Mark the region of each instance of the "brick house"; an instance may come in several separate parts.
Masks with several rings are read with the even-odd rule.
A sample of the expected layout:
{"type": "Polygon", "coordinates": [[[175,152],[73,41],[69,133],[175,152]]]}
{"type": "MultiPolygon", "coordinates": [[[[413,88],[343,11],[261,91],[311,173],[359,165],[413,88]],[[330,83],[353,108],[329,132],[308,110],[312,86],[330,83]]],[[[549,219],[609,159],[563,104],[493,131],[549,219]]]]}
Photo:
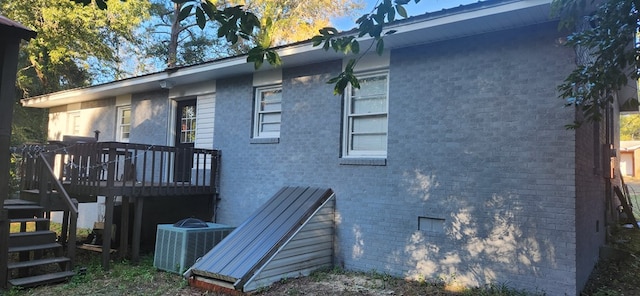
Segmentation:
{"type": "Polygon", "coordinates": [[[609,149],[618,143],[618,116],[622,102],[610,105],[605,121],[570,131],[563,127],[577,116],[574,109],[564,107],[555,88],[575,66],[575,52],[562,44],[567,32],[558,32],[557,20],[550,19],[550,0],[490,0],[390,23],[389,27],[398,31],[384,40],[388,48],[383,56],[366,56],[357,67],[363,88],[349,89],[344,96],[335,96],[326,81],[340,72],[345,58],[313,47],[309,41],[280,47],[283,68],[264,67],[256,72],[243,55],[94,86],[23,99],[26,107],[49,108],[49,139],[59,141],[64,134],[91,136],[94,130],[101,130],[100,140],[165,145],[189,145],[222,151],[219,200],[213,221],[237,226],[282,185],[330,187],[336,195],[334,264],[351,270],[376,271],[413,279],[438,279],[454,285],[481,285],[496,282],[527,290],[543,290],[552,295],[578,295],[598,259],[598,251],[615,216],[610,207],[612,186],[620,181],[608,172],[617,160],[609,157],[609,149]]]}
{"type": "Polygon", "coordinates": [[[640,166],[638,165],[640,162],[640,141],[620,141],[620,167],[622,175],[625,177],[637,178],[640,174],[640,166]]]}

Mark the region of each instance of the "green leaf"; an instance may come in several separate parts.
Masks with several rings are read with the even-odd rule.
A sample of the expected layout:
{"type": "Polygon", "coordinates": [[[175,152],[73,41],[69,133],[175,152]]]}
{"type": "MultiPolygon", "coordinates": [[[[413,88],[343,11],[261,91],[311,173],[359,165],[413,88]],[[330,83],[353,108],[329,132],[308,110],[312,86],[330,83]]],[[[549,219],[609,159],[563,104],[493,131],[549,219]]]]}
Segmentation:
{"type": "Polygon", "coordinates": [[[339,52],[341,47],[340,46],[338,41],[336,40],[331,40],[331,45],[332,49],[336,52],[339,52]]]}
{"type": "Polygon", "coordinates": [[[368,18],[366,18],[361,22],[358,30],[359,30],[358,38],[359,37],[361,37],[369,33],[374,25],[372,20],[368,18]]]}
{"type": "Polygon", "coordinates": [[[247,62],[252,63],[254,63],[254,67],[255,69],[259,69],[263,63],[265,54],[263,49],[259,46],[257,46],[249,50],[249,51],[247,55],[247,62]]]}
{"type": "Polygon", "coordinates": [[[370,30],[369,35],[372,37],[376,38],[380,37],[382,31],[383,25],[381,24],[377,24],[379,25],[376,25],[370,30]]]}
{"type": "Polygon", "coordinates": [[[319,45],[324,41],[324,37],[320,35],[317,35],[313,37],[312,36],[311,40],[313,43],[313,47],[315,47],[319,45]]]}
{"type": "Polygon", "coordinates": [[[220,27],[218,28],[217,35],[218,38],[222,38],[223,36],[227,36],[227,35],[230,30],[228,24],[224,23],[220,23],[220,27]]]}
{"type": "MultiPolygon", "coordinates": [[[[240,19],[240,32],[247,36],[255,34],[254,33],[254,28],[259,28],[259,23],[254,23],[253,18],[249,15],[246,16],[240,19]]],[[[234,25],[237,21],[233,21],[234,25]]]]}
{"type": "Polygon", "coordinates": [[[379,38],[377,41],[376,48],[376,52],[378,55],[382,55],[384,52],[384,42],[382,38],[379,38]]]}
{"type": "Polygon", "coordinates": [[[324,50],[327,51],[329,50],[330,46],[330,40],[332,39],[327,39],[324,44],[323,47],[324,50]]]}
{"type": "Polygon", "coordinates": [[[404,18],[407,18],[408,16],[406,9],[401,5],[399,3],[395,8],[399,15],[400,15],[404,18]]]}
{"type": "Polygon", "coordinates": [[[341,75],[340,73],[340,75],[332,78],[327,81],[327,84],[333,84],[340,80],[341,78],[342,73],[341,75]]]}
{"type": "Polygon", "coordinates": [[[226,39],[232,44],[236,44],[238,41],[238,35],[237,35],[233,32],[229,32],[226,39]]]}
{"type": "Polygon", "coordinates": [[[350,83],[352,86],[353,87],[357,89],[360,89],[360,86],[358,78],[352,73],[347,75],[348,78],[350,83]]]}
{"type": "Polygon", "coordinates": [[[200,26],[200,29],[204,29],[206,25],[206,17],[203,10],[199,7],[196,7],[196,21],[199,28],[200,26]]]}
{"type": "Polygon", "coordinates": [[[345,68],[344,72],[347,73],[353,73],[353,70],[356,64],[357,60],[352,58],[351,60],[350,58],[345,68]]]}
{"type": "Polygon", "coordinates": [[[178,17],[179,21],[185,20],[184,19],[188,16],[189,16],[193,7],[193,5],[189,5],[182,7],[182,9],[181,9],[178,17]]]}
{"type": "Polygon", "coordinates": [[[99,9],[104,10],[108,9],[107,8],[107,4],[105,0],[96,0],[96,5],[97,5],[99,9]]]}
{"type": "Polygon", "coordinates": [[[358,41],[354,39],[351,43],[351,50],[354,54],[358,54],[360,50],[359,43],[358,41]]]}
{"type": "Polygon", "coordinates": [[[269,50],[266,52],[267,60],[272,66],[280,66],[282,65],[282,61],[279,55],[276,51],[272,50],[269,50]]]}
{"type": "Polygon", "coordinates": [[[340,95],[344,94],[344,90],[347,86],[349,81],[346,77],[342,76],[335,84],[334,89],[334,95],[340,95]]]}
{"type": "Polygon", "coordinates": [[[191,0],[173,0],[171,1],[178,4],[182,4],[191,0]]]}
{"type": "Polygon", "coordinates": [[[215,18],[219,11],[216,9],[215,9],[213,4],[208,0],[204,2],[201,5],[204,10],[204,11],[211,20],[215,19],[215,18]]]}

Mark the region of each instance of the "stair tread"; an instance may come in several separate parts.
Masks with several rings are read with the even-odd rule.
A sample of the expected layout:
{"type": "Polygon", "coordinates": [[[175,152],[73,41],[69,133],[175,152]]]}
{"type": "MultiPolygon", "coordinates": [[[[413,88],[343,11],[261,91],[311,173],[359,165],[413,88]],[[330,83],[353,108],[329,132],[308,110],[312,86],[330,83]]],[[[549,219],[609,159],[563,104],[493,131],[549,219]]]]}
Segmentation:
{"type": "Polygon", "coordinates": [[[49,219],[47,218],[37,218],[33,217],[35,218],[16,218],[10,219],[10,223],[14,223],[29,222],[42,222],[49,221],[49,219]]]}
{"type": "Polygon", "coordinates": [[[37,203],[29,201],[18,199],[6,199],[4,202],[4,206],[13,205],[37,205],[37,203]]]}
{"type": "Polygon", "coordinates": [[[43,207],[38,205],[23,204],[21,205],[4,205],[4,209],[7,210],[41,210],[45,209],[43,207]]]}
{"type": "MultiPolygon", "coordinates": [[[[40,192],[40,190],[38,189],[22,189],[21,192],[26,193],[35,194],[39,194],[40,192]]],[[[46,193],[49,194],[56,194],[59,192],[56,190],[47,190],[46,193]]]]}
{"type": "Polygon", "coordinates": [[[41,250],[57,248],[62,247],[62,245],[58,243],[48,243],[46,244],[39,244],[26,246],[14,247],[9,247],[9,251],[10,253],[15,252],[32,251],[37,250],[41,250]]]}
{"type": "Polygon", "coordinates": [[[48,235],[55,234],[55,232],[54,231],[46,230],[35,230],[37,231],[22,232],[18,232],[10,233],[10,237],[22,237],[29,236],[48,235]]]}
{"type": "Polygon", "coordinates": [[[76,274],[72,271],[62,271],[60,272],[52,273],[34,276],[12,279],[8,281],[14,286],[32,286],[50,283],[56,282],[63,281],[76,274]]]}
{"type": "Polygon", "coordinates": [[[42,259],[34,260],[19,262],[11,262],[7,265],[9,270],[19,268],[30,267],[49,264],[66,262],[70,261],[70,258],[64,257],[55,257],[51,258],[46,258],[42,259]]]}

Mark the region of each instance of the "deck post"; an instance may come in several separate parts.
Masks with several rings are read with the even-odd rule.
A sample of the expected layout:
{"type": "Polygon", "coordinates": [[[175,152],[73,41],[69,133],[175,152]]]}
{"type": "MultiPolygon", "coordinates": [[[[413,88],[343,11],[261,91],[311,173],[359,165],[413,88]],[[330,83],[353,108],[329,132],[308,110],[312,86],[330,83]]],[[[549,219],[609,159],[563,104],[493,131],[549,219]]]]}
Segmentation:
{"type": "Polygon", "coordinates": [[[139,261],[141,234],[142,220],[144,197],[137,197],[135,200],[135,206],[134,221],[132,243],[132,261],[137,264],[139,261]]]}
{"type": "Polygon", "coordinates": [[[63,215],[61,229],[61,234],[60,241],[65,242],[67,242],[69,229],[70,217],[70,212],[69,210],[65,210],[64,212],[63,210],[63,215]]]}
{"type": "Polygon", "coordinates": [[[122,196],[121,212],[121,216],[119,230],[120,241],[119,252],[119,257],[126,258],[128,254],[128,243],[129,245],[128,239],[129,233],[128,235],[129,227],[129,215],[130,209],[129,196],[122,196]]]}
{"type": "Polygon", "coordinates": [[[112,233],[114,206],[114,195],[109,195],[105,197],[105,220],[103,229],[102,256],[102,264],[104,271],[109,270],[110,253],[111,247],[112,233]]]}
{"type": "MultiPolygon", "coordinates": [[[[4,267],[8,265],[8,244],[3,242],[0,246],[0,266],[4,266],[0,269],[0,288],[7,288],[8,278],[8,269],[4,267]]],[[[0,238],[4,242],[8,242],[10,229],[10,223],[8,217],[8,211],[4,209],[4,199],[1,199],[3,203],[3,208],[0,209],[0,238]]]]}

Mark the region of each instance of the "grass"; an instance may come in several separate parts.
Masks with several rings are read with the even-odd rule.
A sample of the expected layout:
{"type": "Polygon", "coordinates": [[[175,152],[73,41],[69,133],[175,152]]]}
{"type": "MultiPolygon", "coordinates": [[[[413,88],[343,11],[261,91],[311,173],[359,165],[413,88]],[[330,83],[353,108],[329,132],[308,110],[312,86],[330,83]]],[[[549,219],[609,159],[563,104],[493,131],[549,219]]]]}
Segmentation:
{"type": "Polygon", "coordinates": [[[640,230],[634,229],[617,229],[609,247],[617,251],[614,255],[600,261],[592,273],[591,277],[584,290],[583,295],[604,296],[631,295],[640,295],[640,287],[638,279],[638,274],[640,274],[640,230]]]}
{"type": "MultiPolygon", "coordinates": [[[[0,291],[0,295],[15,296],[56,295],[180,295],[184,296],[195,295],[225,295],[217,292],[206,292],[189,287],[187,282],[180,275],[159,271],[153,267],[153,256],[148,254],[142,257],[141,262],[137,265],[125,260],[115,260],[111,262],[111,271],[104,271],[100,265],[100,254],[84,250],[78,250],[75,276],[68,282],[56,285],[26,289],[13,289],[6,291],[0,291]]],[[[394,295],[415,296],[419,295],[494,296],[518,296],[545,295],[541,292],[530,293],[510,288],[507,284],[495,283],[481,287],[456,290],[452,290],[443,282],[409,281],[376,271],[364,272],[352,272],[337,268],[315,271],[309,277],[291,278],[280,281],[269,287],[260,289],[254,295],[267,296],[284,295],[394,295]]],[[[640,271],[640,230],[620,228],[616,231],[610,247],[619,250],[618,255],[606,260],[602,260],[596,267],[581,296],[601,296],[640,295],[640,288],[637,276],[640,271]]]]}
{"type": "Polygon", "coordinates": [[[101,266],[99,254],[87,251],[79,250],[79,261],[75,270],[77,274],[69,282],[57,285],[27,289],[12,288],[4,293],[8,296],[45,295],[132,295],[180,295],[187,286],[187,282],[181,276],[157,271],[153,266],[153,257],[148,255],[141,258],[140,264],[134,265],[127,261],[118,261],[112,262],[110,271],[104,271],[101,266]]]}
{"type": "MultiPolygon", "coordinates": [[[[101,266],[99,254],[86,251],[79,250],[78,263],[76,269],[77,274],[69,282],[56,285],[26,289],[13,288],[0,294],[8,296],[65,295],[104,295],[108,296],[123,295],[226,295],[220,293],[202,291],[189,287],[187,282],[179,275],[156,270],[153,266],[153,257],[149,255],[143,256],[141,261],[137,266],[127,261],[112,261],[111,271],[104,271],[101,266]]],[[[268,296],[281,295],[310,295],[312,291],[316,295],[415,295],[454,295],[469,296],[473,295],[488,296],[498,295],[505,296],[511,296],[532,295],[500,285],[494,285],[457,292],[446,291],[444,285],[425,282],[413,282],[391,276],[387,274],[373,271],[369,272],[352,272],[334,268],[314,272],[308,277],[282,280],[270,287],[259,290],[254,295],[268,296]],[[335,292],[335,277],[340,277],[342,283],[345,278],[357,278],[362,279],[335,292]],[[366,293],[363,289],[373,292],[366,293]]]]}

